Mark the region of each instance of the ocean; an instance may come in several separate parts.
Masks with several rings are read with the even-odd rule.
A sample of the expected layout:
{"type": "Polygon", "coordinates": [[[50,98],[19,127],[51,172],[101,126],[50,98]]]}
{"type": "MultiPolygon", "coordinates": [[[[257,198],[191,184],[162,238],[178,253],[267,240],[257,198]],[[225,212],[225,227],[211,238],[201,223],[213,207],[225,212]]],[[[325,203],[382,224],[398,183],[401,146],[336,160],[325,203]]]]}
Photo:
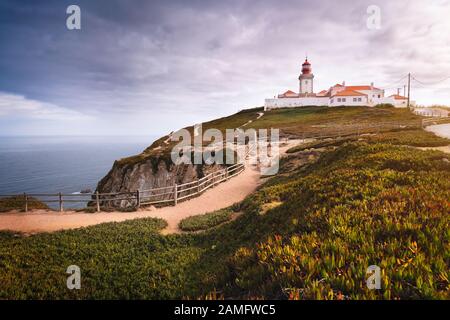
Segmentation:
{"type": "Polygon", "coordinates": [[[95,190],[98,181],[108,173],[115,160],[140,153],[155,140],[157,136],[109,137],[72,137],[0,137],[0,194],[41,193],[75,193],[85,189],[95,190]]]}

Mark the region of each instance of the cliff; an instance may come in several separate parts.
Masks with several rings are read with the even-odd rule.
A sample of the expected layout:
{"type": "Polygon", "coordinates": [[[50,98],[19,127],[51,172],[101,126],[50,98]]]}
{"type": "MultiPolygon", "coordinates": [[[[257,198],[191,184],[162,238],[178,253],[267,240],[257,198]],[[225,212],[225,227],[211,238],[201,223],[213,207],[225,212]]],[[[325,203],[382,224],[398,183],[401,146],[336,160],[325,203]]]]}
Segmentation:
{"type": "MultiPolygon", "coordinates": [[[[103,193],[134,192],[138,190],[144,190],[172,186],[176,183],[181,184],[193,181],[202,177],[210,173],[224,168],[227,165],[210,165],[202,164],[198,165],[190,164],[175,165],[171,160],[170,153],[173,147],[177,143],[170,140],[171,134],[162,137],[155,141],[140,154],[115,161],[112,168],[109,172],[98,184],[96,191],[103,193]]],[[[230,116],[203,123],[203,128],[217,128],[225,133],[225,128],[236,128],[244,124],[249,122],[249,120],[256,119],[261,108],[257,108],[242,111],[230,116]]],[[[111,206],[124,208],[136,205],[125,200],[118,200],[116,201],[103,201],[102,206],[111,206]]],[[[193,127],[192,126],[185,128],[193,135],[193,127]]],[[[205,142],[205,146],[209,143],[205,142]]]]}
{"type": "MultiPolygon", "coordinates": [[[[109,172],[98,184],[97,189],[98,193],[109,193],[132,192],[171,186],[175,184],[182,184],[196,180],[212,172],[222,169],[222,165],[203,165],[185,164],[175,165],[171,160],[169,155],[151,155],[138,161],[129,161],[129,158],[114,162],[112,169],[109,172]]],[[[111,202],[105,203],[103,205],[125,208],[135,204],[125,200],[111,202]]]]}

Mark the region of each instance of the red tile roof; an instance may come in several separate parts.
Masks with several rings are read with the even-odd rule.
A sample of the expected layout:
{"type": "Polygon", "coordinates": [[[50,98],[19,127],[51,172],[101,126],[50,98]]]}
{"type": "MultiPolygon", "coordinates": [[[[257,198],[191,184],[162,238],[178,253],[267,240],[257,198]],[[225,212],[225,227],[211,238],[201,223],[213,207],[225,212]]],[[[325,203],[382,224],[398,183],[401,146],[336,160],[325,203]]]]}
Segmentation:
{"type": "Polygon", "coordinates": [[[360,85],[358,86],[345,86],[346,89],[351,90],[379,90],[381,89],[374,87],[372,89],[370,85],[360,85]]]}
{"type": "Polygon", "coordinates": [[[346,89],[335,94],[333,97],[336,96],[367,96],[367,95],[356,91],[350,90],[346,88],[346,89]]]}
{"type": "Polygon", "coordinates": [[[399,95],[396,94],[389,96],[392,97],[396,100],[406,100],[409,98],[399,95]]]}

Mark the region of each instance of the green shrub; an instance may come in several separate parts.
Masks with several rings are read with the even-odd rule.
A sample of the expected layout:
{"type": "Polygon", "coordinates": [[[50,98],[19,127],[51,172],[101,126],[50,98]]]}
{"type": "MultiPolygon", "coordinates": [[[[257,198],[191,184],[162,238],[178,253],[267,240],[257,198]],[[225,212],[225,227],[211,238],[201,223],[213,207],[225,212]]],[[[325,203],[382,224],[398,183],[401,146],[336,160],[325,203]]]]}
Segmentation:
{"type": "Polygon", "coordinates": [[[245,201],[247,210],[259,212],[265,202],[284,201],[282,205],[261,217],[257,223],[259,230],[272,230],[265,239],[257,244],[241,248],[229,259],[230,279],[224,287],[231,286],[230,294],[244,293],[244,297],[307,299],[448,299],[450,290],[449,273],[450,239],[450,202],[450,156],[440,152],[427,152],[381,144],[349,143],[334,151],[326,153],[305,172],[277,184],[264,187],[245,201]],[[373,264],[380,266],[382,273],[382,290],[370,290],[365,286],[366,268],[373,264]]]}
{"type": "Polygon", "coordinates": [[[371,143],[388,143],[394,145],[406,145],[418,147],[434,147],[450,145],[450,139],[437,136],[433,133],[420,129],[399,129],[368,135],[343,137],[332,139],[318,140],[308,143],[298,145],[287,150],[287,153],[294,153],[314,148],[338,147],[348,142],[363,141],[371,143]]]}
{"type": "Polygon", "coordinates": [[[386,132],[380,133],[374,136],[370,136],[366,138],[369,142],[377,142],[388,143],[396,145],[407,145],[419,147],[433,147],[450,145],[450,140],[442,137],[437,136],[433,133],[420,129],[416,129],[412,130],[403,130],[386,132]]]}
{"type": "Polygon", "coordinates": [[[383,103],[385,104],[379,104],[375,105],[375,108],[387,108],[385,109],[395,108],[394,105],[387,103],[383,103]]]}
{"type": "Polygon", "coordinates": [[[216,226],[227,221],[231,220],[232,216],[232,211],[228,209],[219,210],[201,215],[193,216],[181,220],[179,224],[179,228],[184,231],[194,231],[205,230],[216,226]]]}
{"type": "MultiPolygon", "coordinates": [[[[450,299],[450,202],[450,155],[437,151],[423,151],[409,146],[435,144],[436,138],[420,130],[406,130],[365,137],[363,141],[348,139],[333,141],[318,141],[325,150],[316,162],[284,170],[288,162],[281,162],[283,174],[269,180],[233,209],[244,213],[236,219],[219,225],[215,219],[195,217],[196,223],[207,225],[213,220],[216,227],[202,232],[163,236],[158,232],[167,225],[162,219],[143,219],[104,224],[86,228],[24,237],[13,233],[0,232],[0,299],[170,299],[216,297],[231,298],[328,299],[450,299]],[[365,269],[373,263],[382,269],[382,290],[367,290],[365,269]],[[82,289],[69,291],[66,286],[66,267],[73,264],[80,266],[82,274],[82,289]]],[[[270,111],[248,127],[279,127],[294,134],[314,124],[386,121],[415,121],[420,119],[407,111],[393,108],[326,108],[317,107],[270,111]]],[[[223,128],[255,118],[256,114],[250,112],[210,122],[211,127],[218,124],[223,128]]],[[[437,142],[448,144],[446,139],[437,142]]],[[[294,153],[289,157],[302,156],[294,153]]]]}

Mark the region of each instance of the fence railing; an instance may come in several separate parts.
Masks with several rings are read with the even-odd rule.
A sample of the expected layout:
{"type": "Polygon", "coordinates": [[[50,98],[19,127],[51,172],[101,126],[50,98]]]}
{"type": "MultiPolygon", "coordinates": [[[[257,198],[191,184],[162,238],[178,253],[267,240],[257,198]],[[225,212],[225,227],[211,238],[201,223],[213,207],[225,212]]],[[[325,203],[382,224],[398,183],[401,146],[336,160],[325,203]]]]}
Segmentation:
{"type": "Polygon", "coordinates": [[[197,195],[241,173],[245,168],[244,163],[239,163],[210,173],[200,179],[187,183],[164,187],[145,190],[138,190],[130,192],[98,193],[100,192],[90,193],[69,194],[55,193],[51,194],[41,193],[5,194],[1,194],[0,198],[14,198],[14,201],[23,201],[23,208],[26,213],[32,204],[38,201],[48,204],[53,203],[57,204],[59,211],[64,211],[64,204],[71,203],[83,203],[90,204],[97,212],[101,211],[101,207],[103,207],[125,201],[126,207],[139,207],[145,205],[169,203],[172,202],[175,206],[180,201],[197,195]]]}
{"type": "Polygon", "coordinates": [[[403,122],[385,122],[374,124],[343,125],[332,127],[329,126],[313,130],[314,128],[309,131],[304,130],[301,134],[293,133],[292,135],[302,139],[319,139],[334,138],[352,136],[357,136],[365,134],[370,134],[379,133],[384,131],[397,130],[395,129],[421,128],[423,125],[421,121],[417,121],[403,122]]]}
{"type": "Polygon", "coordinates": [[[175,206],[179,201],[184,200],[199,194],[210,188],[211,188],[241,173],[245,168],[244,163],[237,163],[239,164],[232,165],[226,168],[212,172],[201,178],[194,181],[181,184],[176,184],[172,186],[151,189],[139,191],[139,205],[147,205],[171,202],[173,202],[175,206]]]}
{"type": "Polygon", "coordinates": [[[426,127],[427,126],[441,124],[450,123],[450,117],[441,117],[437,118],[431,118],[423,119],[422,122],[422,127],[426,127]]]}

